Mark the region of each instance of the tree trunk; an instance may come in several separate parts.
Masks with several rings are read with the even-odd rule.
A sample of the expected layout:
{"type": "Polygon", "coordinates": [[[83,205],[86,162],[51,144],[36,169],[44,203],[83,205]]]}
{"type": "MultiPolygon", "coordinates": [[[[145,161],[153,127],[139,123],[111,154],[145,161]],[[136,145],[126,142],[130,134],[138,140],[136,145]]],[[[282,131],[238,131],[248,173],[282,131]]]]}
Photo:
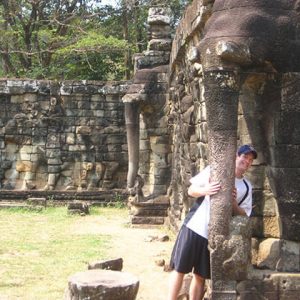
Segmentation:
{"type": "Polygon", "coordinates": [[[142,30],[140,20],[140,14],[139,1],[135,1],[134,9],[134,13],[136,37],[136,46],[138,50],[139,53],[142,53],[143,48],[142,45],[142,30]]]}
{"type": "MultiPolygon", "coordinates": [[[[123,37],[125,41],[129,42],[128,23],[128,18],[127,9],[126,0],[123,0],[122,3],[122,10],[123,28],[123,37]]],[[[130,79],[130,54],[129,49],[126,49],[124,57],[125,73],[125,79],[128,80],[130,79]]]]}
{"type": "MultiPolygon", "coordinates": [[[[9,49],[6,42],[4,42],[4,46],[3,44],[1,48],[0,46],[2,59],[3,65],[3,71],[5,75],[9,74],[10,73],[14,73],[15,71],[15,70],[11,61],[11,58],[8,52],[9,50],[9,49]]],[[[5,8],[4,13],[4,21],[2,26],[0,22],[0,27],[5,33],[8,29],[8,25],[7,18],[9,18],[9,14],[7,6],[7,3],[4,2],[3,4],[5,8]],[[5,5],[6,3],[6,7],[5,5]]]]}

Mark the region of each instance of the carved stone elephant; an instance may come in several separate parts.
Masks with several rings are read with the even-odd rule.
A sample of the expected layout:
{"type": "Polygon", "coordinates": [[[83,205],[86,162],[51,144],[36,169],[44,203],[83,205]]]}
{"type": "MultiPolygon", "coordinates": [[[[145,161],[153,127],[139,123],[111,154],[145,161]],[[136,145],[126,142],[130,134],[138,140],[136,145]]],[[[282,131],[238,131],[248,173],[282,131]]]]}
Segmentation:
{"type": "Polygon", "coordinates": [[[148,201],[152,196],[166,194],[167,190],[170,170],[170,159],[168,155],[170,153],[169,138],[167,131],[165,112],[165,108],[168,91],[167,77],[170,52],[171,47],[170,28],[170,11],[166,8],[158,5],[149,9],[148,23],[149,25],[149,37],[148,50],[142,55],[135,57],[135,72],[133,81],[126,94],[123,98],[125,109],[125,117],[127,137],[128,153],[129,160],[127,178],[127,188],[130,194],[135,196],[135,201],[140,202],[146,197],[148,201]]]}
{"type": "MultiPolygon", "coordinates": [[[[197,47],[200,53],[203,74],[204,94],[207,110],[207,118],[209,134],[209,147],[212,169],[212,180],[221,181],[222,191],[212,197],[210,236],[210,245],[212,249],[212,259],[216,259],[218,255],[214,243],[221,236],[228,236],[229,223],[231,212],[231,193],[234,182],[234,175],[238,118],[238,100],[244,97],[251,98],[256,104],[261,106],[265,120],[256,120],[249,115],[247,122],[261,122],[262,126],[261,139],[265,139],[264,143],[257,141],[256,145],[267,145],[258,149],[260,153],[259,156],[263,154],[266,159],[271,173],[277,167],[274,158],[276,147],[272,138],[272,131],[267,129],[275,122],[274,115],[278,111],[276,107],[279,103],[278,99],[282,97],[283,85],[294,84],[295,89],[299,91],[299,80],[286,79],[287,73],[300,72],[300,1],[294,0],[214,0],[212,13],[205,25],[203,35],[197,47]]],[[[297,183],[285,181],[286,187],[280,182],[285,176],[289,178],[297,178],[297,173],[290,177],[285,168],[278,172],[273,172],[270,184],[282,188],[281,192],[277,190],[277,199],[290,197],[291,201],[295,201],[299,195],[299,189],[297,183]],[[282,195],[283,191],[288,193],[282,195]]],[[[291,230],[300,230],[299,222],[290,222],[288,212],[283,203],[278,203],[281,216],[282,228],[281,234],[283,238],[289,238],[291,230]]],[[[288,112],[292,122],[296,120],[299,112],[288,112]]],[[[294,203],[296,217],[300,215],[300,204],[294,203]]],[[[298,144],[299,138],[295,137],[294,143],[298,144]]],[[[289,130],[295,130],[292,125],[289,130]]]]}
{"type": "MultiPolygon", "coordinates": [[[[213,203],[226,199],[230,199],[231,188],[233,184],[234,160],[236,150],[238,105],[238,99],[240,91],[245,84],[255,94],[260,94],[263,98],[265,94],[262,90],[269,80],[273,80],[275,75],[290,72],[300,72],[300,1],[256,0],[241,1],[237,0],[215,0],[213,6],[213,11],[204,29],[204,35],[199,44],[204,74],[205,97],[207,106],[208,127],[211,141],[210,145],[211,161],[213,172],[212,176],[221,181],[223,188],[221,193],[215,197],[219,199],[213,203]],[[227,174],[230,174],[231,182],[223,181],[227,174]]],[[[226,234],[225,227],[219,222],[211,222],[219,225],[215,232],[226,234]]],[[[223,205],[223,213],[228,214],[228,205],[223,205]]],[[[220,212],[214,216],[219,219],[220,212]]],[[[212,209],[219,210],[218,206],[212,209]]]]}

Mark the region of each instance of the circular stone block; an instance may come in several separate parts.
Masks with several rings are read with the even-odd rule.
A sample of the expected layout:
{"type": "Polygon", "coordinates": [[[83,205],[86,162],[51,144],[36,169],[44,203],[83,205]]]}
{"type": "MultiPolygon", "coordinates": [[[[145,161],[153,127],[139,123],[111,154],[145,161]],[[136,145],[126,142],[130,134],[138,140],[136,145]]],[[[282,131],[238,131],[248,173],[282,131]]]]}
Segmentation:
{"type": "Polygon", "coordinates": [[[116,271],[104,270],[94,269],[96,270],[88,270],[83,272],[79,272],[69,277],[68,283],[68,287],[65,296],[65,300],[81,300],[85,299],[102,300],[135,300],[138,292],[139,285],[139,281],[136,277],[129,273],[116,271]]]}

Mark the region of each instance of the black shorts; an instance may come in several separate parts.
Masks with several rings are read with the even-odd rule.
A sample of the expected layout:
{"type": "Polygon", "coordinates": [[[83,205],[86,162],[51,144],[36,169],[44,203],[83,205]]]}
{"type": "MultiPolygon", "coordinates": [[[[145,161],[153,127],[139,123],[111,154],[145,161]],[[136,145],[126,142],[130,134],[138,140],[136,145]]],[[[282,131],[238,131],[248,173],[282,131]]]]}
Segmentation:
{"type": "Polygon", "coordinates": [[[210,278],[210,256],[208,248],[208,240],[192,231],[184,225],[180,228],[171,256],[170,267],[178,272],[188,274],[186,273],[192,272],[204,278],[210,278]]]}

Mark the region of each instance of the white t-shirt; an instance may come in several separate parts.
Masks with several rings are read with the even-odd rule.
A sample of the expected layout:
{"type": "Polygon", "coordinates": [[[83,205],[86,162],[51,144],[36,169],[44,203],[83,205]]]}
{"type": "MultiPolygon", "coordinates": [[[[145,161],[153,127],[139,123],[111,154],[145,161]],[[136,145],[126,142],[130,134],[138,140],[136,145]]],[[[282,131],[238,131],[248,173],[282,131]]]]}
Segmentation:
{"type": "MultiPolygon", "coordinates": [[[[208,226],[210,218],[210,196],[206,195],[202,203],[188,222],[186,226],[198,234],[204,237],[204,238],[208,238],[208,226]]],[[[235,186],[237,190],[237,198],[236,200],[238,204],[242,200],[245,195],[247,191],[247,187],[244,181],[245,180],[249,188],[247,197],[244,200],[239,206],[245,210],[247,216],[250,216],[252,209],[252,187],[249,181],[244,178],[240,179],[235,177],[235,186]]],[[[208,184],[210,175],[210,168],[209,166],[192,178],[190,180],[191,184],[197,186],[202,187],[207,184],[208,184]]]]}

